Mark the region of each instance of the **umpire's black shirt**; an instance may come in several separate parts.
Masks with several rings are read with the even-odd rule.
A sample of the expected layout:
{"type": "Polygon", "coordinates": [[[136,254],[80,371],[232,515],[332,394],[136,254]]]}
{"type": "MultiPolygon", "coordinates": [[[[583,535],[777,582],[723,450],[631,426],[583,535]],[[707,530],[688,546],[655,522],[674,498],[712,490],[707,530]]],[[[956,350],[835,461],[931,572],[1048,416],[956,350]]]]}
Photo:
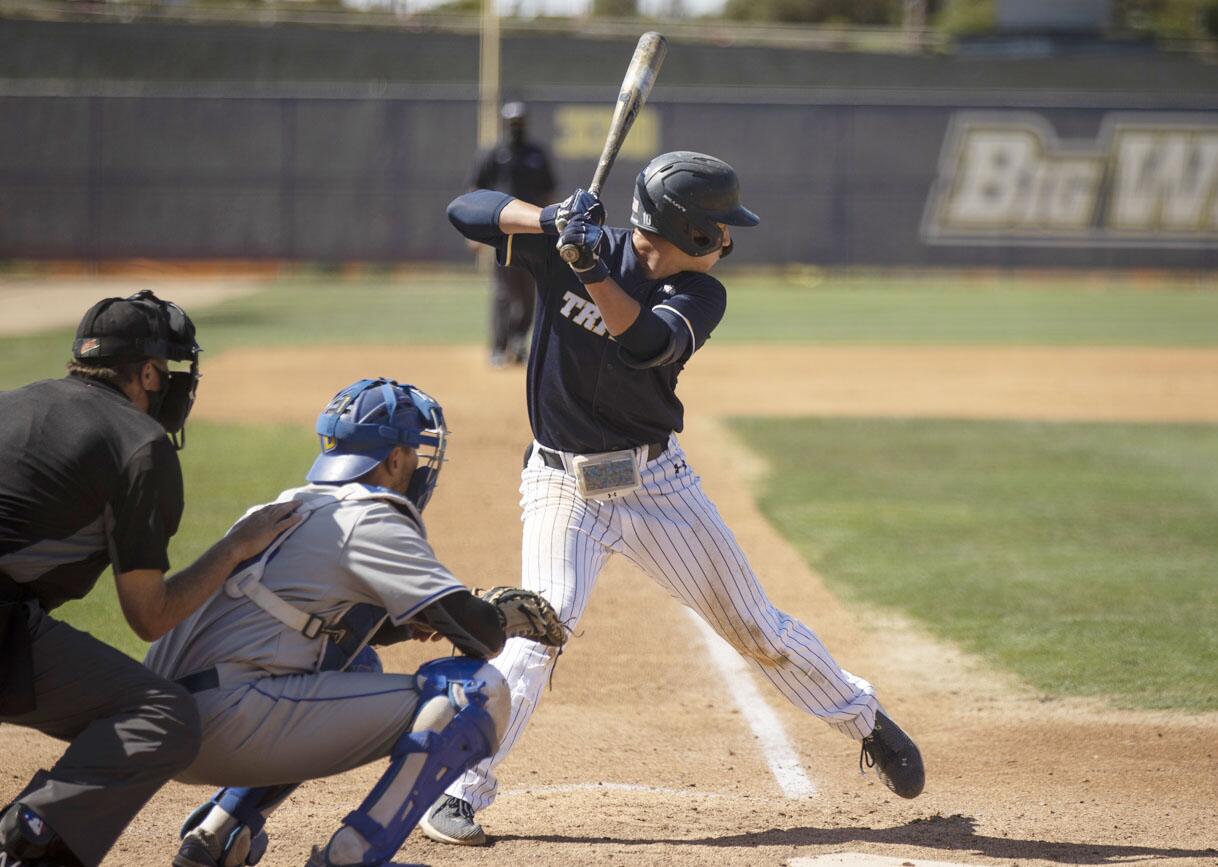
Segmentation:
{"type": "Polygon", "coordinates": [[[183,509],[183,484],[178,456],[160,423],[136,408],[120,390],[91,379],[70,375],[63,379],[42,381],[0,395],[0,571],[49,610],[66,601],[86,596],[108,564],[118,573],[141,569],[168,571],[167,544],[178,527],[183,509]]]}
{"type": "Polygon", "coordinates": [[[477,161],[471,185],[476,188],[497,190],[539,206],[548,204],[547,197],[552,195],[555,185],[555,181],[546,153],[541,147],[529,142],[512,143],[506,142],[493,147],[477,161]]]}

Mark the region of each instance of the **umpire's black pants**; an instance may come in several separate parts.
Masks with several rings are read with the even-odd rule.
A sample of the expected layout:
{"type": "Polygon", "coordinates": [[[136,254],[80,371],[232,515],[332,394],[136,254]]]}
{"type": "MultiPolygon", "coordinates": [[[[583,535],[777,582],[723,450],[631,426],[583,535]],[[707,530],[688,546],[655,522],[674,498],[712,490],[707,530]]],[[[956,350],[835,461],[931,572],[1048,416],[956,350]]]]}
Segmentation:
{"type": "Polygon", "coordinates": [[[532,275],[522,267],[495,265],[493,273],[491,315],[491,347],[493,355],[501,357],[504,362],[522,362],[526,359],[528,347],[528,335],[533,316],[536,287],[532,275]]]}
{"type": "Polygon", "coordinates": [[[201,743],[200,723],[193,698],[179,686],[156,675],[121,652],[29,605],[36,707],[31,713],[0,717],[0,722],[26,726],[70,743],[67,750],[51,770],[40,770],[16,799],[35,809],[86,867],[99,864],[130,821],[168,779],[191,764],[201,743]]]}

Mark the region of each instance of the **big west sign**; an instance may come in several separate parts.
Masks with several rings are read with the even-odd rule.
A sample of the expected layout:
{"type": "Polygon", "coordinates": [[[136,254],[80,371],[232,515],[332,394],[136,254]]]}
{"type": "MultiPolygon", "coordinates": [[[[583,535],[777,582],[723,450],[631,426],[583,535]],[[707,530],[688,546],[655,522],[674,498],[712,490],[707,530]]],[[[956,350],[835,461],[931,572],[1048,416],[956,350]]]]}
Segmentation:
{"type": "Polygon", "coordinates": [[[962,113],[952,118],[941,154],[938,176],[928,199],[922,224],[922,240],[934,244],[1209,247],[1218,245],[1218,118],[1206,115],[1108,115],[1094,140],[1061,140],[1042,116],[1018,113],[992,114],[962,113]]]}

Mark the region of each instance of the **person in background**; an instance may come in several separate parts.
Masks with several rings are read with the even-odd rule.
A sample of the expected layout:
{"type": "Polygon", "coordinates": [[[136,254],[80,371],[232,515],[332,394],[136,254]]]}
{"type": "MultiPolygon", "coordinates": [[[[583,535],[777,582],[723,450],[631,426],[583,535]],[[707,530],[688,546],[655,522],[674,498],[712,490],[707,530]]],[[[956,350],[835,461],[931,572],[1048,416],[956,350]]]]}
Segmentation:
{"type": "MultiPolygon", "coordinates": [[[[540,206],[550,202],[557,185],[546,150],[527,138],[527,108],[523,102],[507,102],[501,112],[504,125],[504,137],[498,144],[478,157],[470,183],[472,189],[489,189],[504,192],[517,199],[540,206]]],[[[527,361],[529,332],[534,310],[535,284],[529,270],[519,267],[495,264],[493,271],[491,301],[491,363],[495,368],[527,361]]]]}

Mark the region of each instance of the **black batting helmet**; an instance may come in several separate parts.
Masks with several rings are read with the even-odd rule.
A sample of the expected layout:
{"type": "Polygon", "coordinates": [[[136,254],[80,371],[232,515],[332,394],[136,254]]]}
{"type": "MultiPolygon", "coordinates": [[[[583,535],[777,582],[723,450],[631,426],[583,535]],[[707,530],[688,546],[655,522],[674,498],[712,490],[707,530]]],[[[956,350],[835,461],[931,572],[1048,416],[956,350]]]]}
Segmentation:
{"type": "Polygon", "coordinates": [[[630,223],[641,229],[659,234],[692,257],[705,255],[722,248],[723,233],[718,224],[753,227],[759,223],[759,217],[740,203],[738,178],[731,166],[720,159],[696,152],[678,151],[656,156],[637,176],[630,223]]]}

